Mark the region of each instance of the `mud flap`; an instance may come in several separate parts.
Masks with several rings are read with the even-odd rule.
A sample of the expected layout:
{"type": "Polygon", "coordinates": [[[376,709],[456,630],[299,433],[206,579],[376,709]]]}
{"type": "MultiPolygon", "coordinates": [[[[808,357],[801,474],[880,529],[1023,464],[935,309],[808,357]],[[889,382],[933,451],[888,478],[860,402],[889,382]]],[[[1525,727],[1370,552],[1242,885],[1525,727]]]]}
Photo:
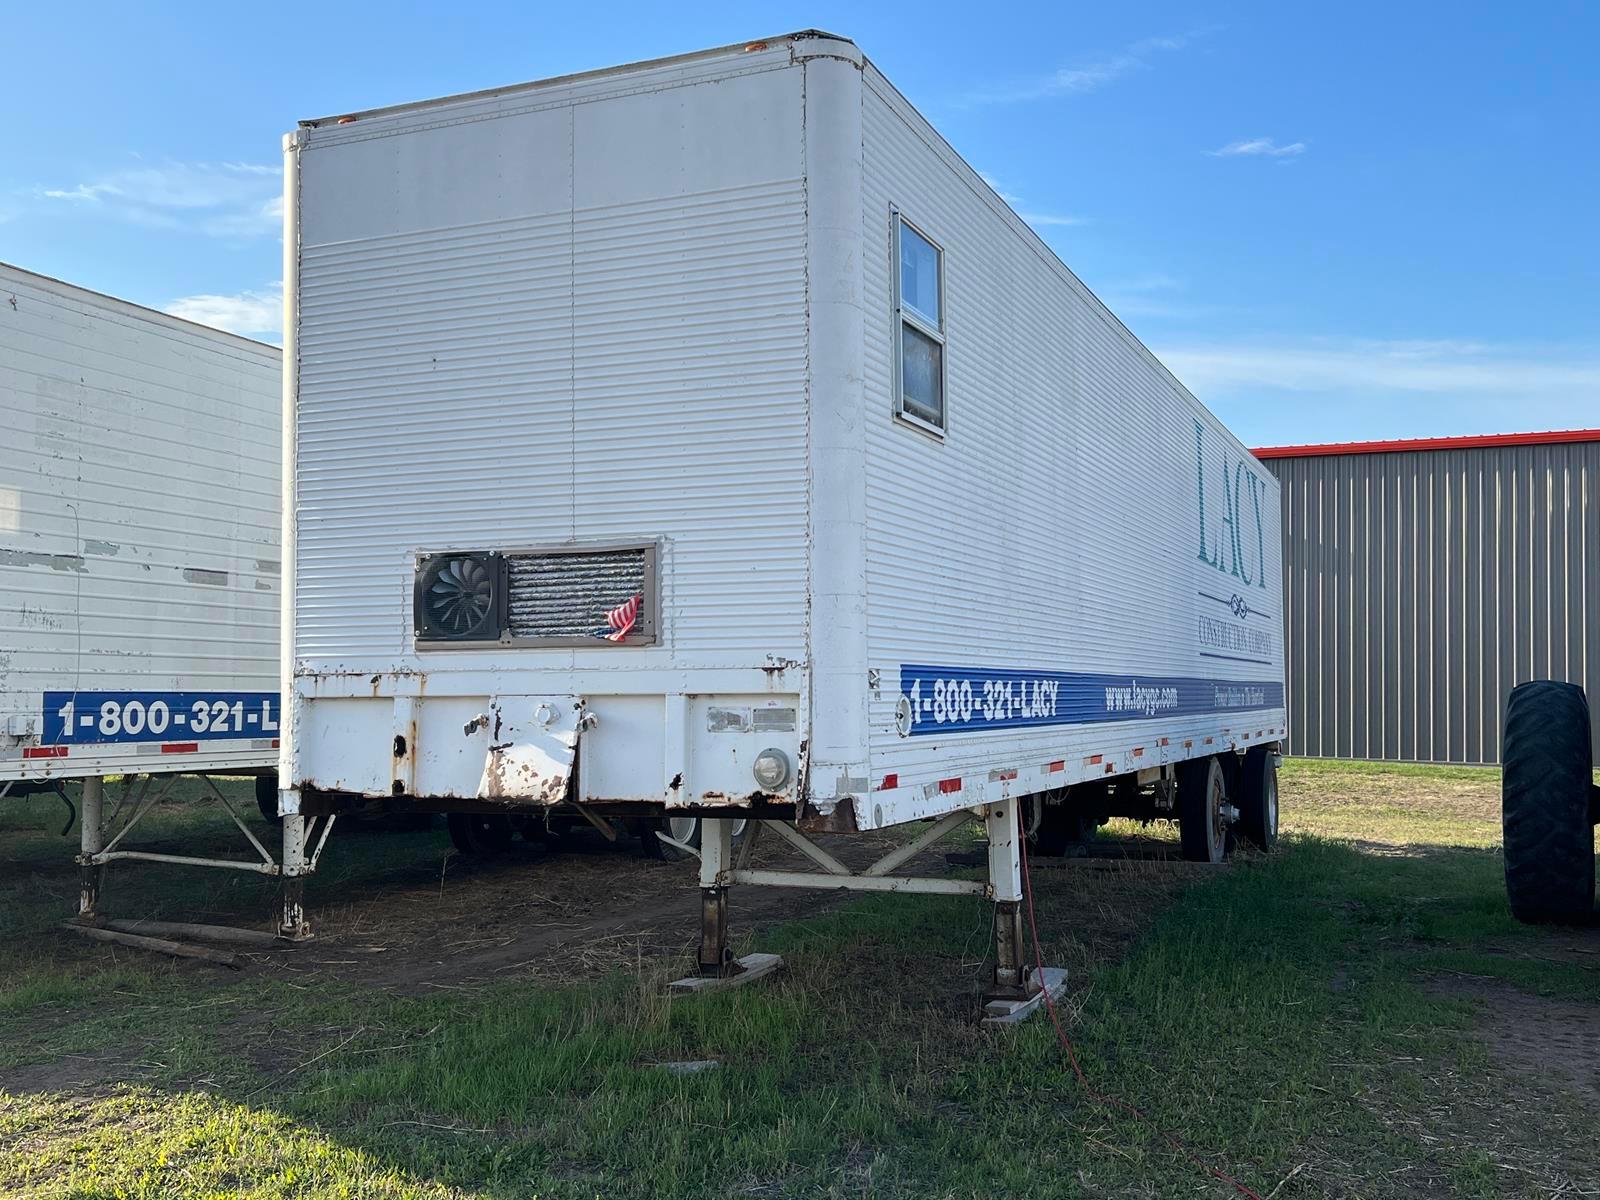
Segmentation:
{"type": "Polygon", "coordinates": [[[574,763],[584,708],[582,698],[571,695],[497,696],[491,702],[488,714],[489,745],[477,794],[479,798],[555,805],[565,798],[574,763]]]}

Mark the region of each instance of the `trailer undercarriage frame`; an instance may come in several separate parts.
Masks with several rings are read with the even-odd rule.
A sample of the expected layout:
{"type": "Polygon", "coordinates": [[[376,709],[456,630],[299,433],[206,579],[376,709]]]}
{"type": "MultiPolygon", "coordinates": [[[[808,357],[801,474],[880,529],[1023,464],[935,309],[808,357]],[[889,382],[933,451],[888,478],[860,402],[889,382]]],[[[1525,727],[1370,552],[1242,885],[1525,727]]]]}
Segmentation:
{"type": "Polygon", "coordinates": [[[1030,1015],[1049,996],[1058,995],[1067,982],[1065,969],[1030,967],[1024,938],[1021,803],[1019,798],[955,811],[931,821],[921,833],[859,870],[853,870],[794,826],[784,821],[752,819],[737,861],[732,846],[733,820],[723,817],[703,818],[700,842],[701,932],[696,961],[697,975],[672,984],[674,991],[691,992],[759,977],[777,965],[773,955],[733,956],[727,902],[735,885],[942,895],[969,895],[992,900],[995,962],[989,988],[983,994],[985,1023],[1009,1023],[1030,1015]],[[982,880],[900,874],[898,869],[975,818],[982,821],[987,842],[987,878],[982,880]],[[758,831],[769,827],[818,866],[818,871],[777,870],[744,866],[758,831]]]}
{"type": "Polygon", "coordinates": [[[277,857],[251,829],[233,802],[209,774],[194,775],[221,805],[255,854],[255,858],[219,858],[177,854],[123,847],[123,843],[169,792],[181,773],[124,776],[121,794],[108,816],[106,812],[106,780],[98,775],[83,778],[80,803],[79,898],[77,923],[94,927],[105,923],[102,898],[106,869],[115,862],[145,862],[251,872],[281,880],[280,902],[275,920],[275,936],[293,942],[312,936],[303,905],[304,880],[314,871],[333,828],[336,814],[310,818],[296,813],[281,818],[281,850],[277,857]]]}

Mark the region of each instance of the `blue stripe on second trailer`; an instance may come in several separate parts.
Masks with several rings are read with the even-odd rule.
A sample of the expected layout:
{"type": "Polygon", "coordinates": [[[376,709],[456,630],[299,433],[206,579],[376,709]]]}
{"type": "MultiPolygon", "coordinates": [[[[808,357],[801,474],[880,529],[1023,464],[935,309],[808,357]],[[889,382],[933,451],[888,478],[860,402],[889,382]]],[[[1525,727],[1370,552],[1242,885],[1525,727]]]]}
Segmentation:
{"type": "Polygon", "coordinates": [[[274,692],[53,691],[44,693],[42,742],[47,745],[108,744],[277,737],[279,733],[279,696],[274,692]]]}

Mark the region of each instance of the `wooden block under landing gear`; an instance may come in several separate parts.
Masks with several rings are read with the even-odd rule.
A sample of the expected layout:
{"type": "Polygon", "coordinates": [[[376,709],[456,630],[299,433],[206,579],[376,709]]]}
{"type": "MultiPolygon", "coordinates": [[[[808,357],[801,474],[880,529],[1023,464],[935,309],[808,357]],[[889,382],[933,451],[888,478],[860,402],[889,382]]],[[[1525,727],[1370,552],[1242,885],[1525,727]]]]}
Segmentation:
{"type": "Polygon", "coordinates": [[[735,960],[735,965],[741,968],[737,973],[719,976],[692,976],[677,980],[669,984],[669,992],[673,994],[700,994],[744,985],[777,972],[783,965],[781,956],[768,953],[752,953],[735,960]]]}
{"type": "Polygon", "coordinates": [[[1059,1000],[1066,990],[1068,973],[1065,968],[1044,967],[1041,972],[1038,968],[1028,968],[1028,996],[1020,999],[997,998],[986,1001],[981,1026],[997,1026],[1017,1023],[1028,1018],[1043,1007],[1046,993],[1052,1001],[1059,1000]]]}

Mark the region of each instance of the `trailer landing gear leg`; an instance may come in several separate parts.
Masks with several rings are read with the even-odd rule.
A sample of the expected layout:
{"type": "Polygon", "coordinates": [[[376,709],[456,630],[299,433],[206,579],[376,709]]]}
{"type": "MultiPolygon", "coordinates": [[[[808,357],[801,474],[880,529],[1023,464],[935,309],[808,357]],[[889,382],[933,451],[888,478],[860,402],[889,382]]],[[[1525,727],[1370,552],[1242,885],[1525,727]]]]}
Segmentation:
{"type": "Polygon", "coordinates": [[[994,922],[996,959],[992,987],[984,994],[982,1025],[1012,1024],[1026,1018],[1043,1005],[1047,992],[1052,1000],[1064,993],[1068,974],[1063,968],[1029,966],[1023,927],[1021,849],[1021,834],[1018,819],[1019,802],[1013,800],[985,806],[985,829],[988,839],[989,881],[995,904],[994,922]]]}
{"type": "Polygon", "coordinates": [[[103,852],[104,829],[103,824],[103,778],[95,776],[84,778],[82,786],[80,824],[80,899],[78,921],[83,924],[96,925],[101,924],[100,900],[104,876],[104,865],[92,861],[103,852]]]}
{"type": "Polygon", "coordinates": [[[304,941],[312,936],[303,908],[304,877],[309,871],[306,852],[306,821],[304,816],[297,813],[283,815],[281,826],[283,840],[282,855],[282,906],[277,933],[280,938],[292,941],[304,941]]]}
{"type": "Polygon", "coordinates": [[[700,878],[702,909],[701,936],[697,957],[697,974],[671,983],[668,989],[675,994],[696,993],[745,984],[777,971],[782,965],[781,957],[773,954],[751,954],[734,959],[728,939],[727,901],[729,872],[733,869],[732,842],[732,821],[722,818],[704,818],[701,823],[700,878]]]}

